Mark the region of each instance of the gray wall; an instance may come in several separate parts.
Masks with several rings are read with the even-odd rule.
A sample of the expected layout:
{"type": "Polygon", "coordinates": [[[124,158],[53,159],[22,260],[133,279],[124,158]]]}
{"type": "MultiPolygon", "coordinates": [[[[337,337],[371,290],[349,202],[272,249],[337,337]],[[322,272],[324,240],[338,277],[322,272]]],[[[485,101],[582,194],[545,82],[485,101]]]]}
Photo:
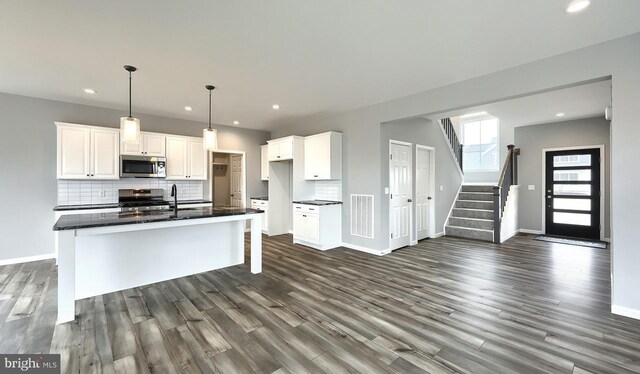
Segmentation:
{"type": "MultiPolygon", "coordinates": [[[[383,155],[381,165],[382,177],[386,182],[383,187],[389,187],[389,140],[397,140],[412,143],[412,164],[414,169],[412,179],[415,186],[415,165],[416,159],[415,148],[416,144],[433,147],[435,148],[435,187],[433,204],[435,204],[435,233],[443,233],[444,225],[459,188],[462,183],[462,177],[457,170],[456,163],[438,123],[424,118],[416,118],[388,123],[381,125],[381,147],[383,155]],[[443,192],[438,188],[443,185],[443,192]]],[[[389,216],[389,197],[385,195],[386,203],[381,205],[382,215],[389,216]]],[[[382,227],[381,235],[389,239],[389,226],[382,227]]],[[[415,226],[412,230],[413,238],[416,238],[415,226]]],[[[416,222],[415,208],[413,212],[413,222],[416,222]]],[[[415,188],[412,200],[416,201],[415,188]]]]}
{"type": "MultiPolygon", "coordinates": [[[[284,121],[273,131],[274,137],[289,135],[306,135],[329,130],[343,131],[344,135],[344,167],[343,196],[346,200],[351,193],[366,193],[374,195],[376,237],[372,240],[350,236],[348,230],[343,230],[343,240],[347,243],[379,249],[386,249],[386,239],[379,235],[381,227],[388,227],[388,217],[382,217],[383,187],[387,182],[382,179],[380,128],[381,123],[421,116],[427,116],[548,91],[612,77],[612,100],[615,114],[611,126],[611,197],[613,305],[640,311],[640,293],[636,292],[640,280],[640,253],[637,249],[637,228],[640,224],[640,199],[636,198],[637,187],[640,183],[640,174],[628,172],[638,168],[636,151],[640,130],[640,33],[629,36],[468,80],[343,113],[322,113],[312,116],[284,121]]],[[[343,221],[349,222],[346,213],[343,221]]]]}
{"type": "MultiPolygon", "coordinates": [[[[54,121],[59,121],[118,128],[120,118],[125,112],[114,110],[0,93],[0,182],[0,194],[3,210],[0,216],[0,261],[7,259],[49,254],[53,253],[53,208],[57,201],[56,180],[56,132],[54,121]]],[[[267,185],[260,180],[260,145],[270,138],[270,133],[216,125],[219,130],[219,146],[225,149],[247,151],[247,191],[250,197],[266,195],[267,185]]],[[[202,129],[207,125],[202,123],[141,114],[136,114],[141,120],[142,130],[189,136],[202,136],[202,129]]]]}
{"type": "Polygon", "coordinates": [[[610,238],[610,139],[610,123],[602,117],[520,127],[515,127],[515,144],[522,150],[519,159],[519,182],[521,186],[519,198],[519,224],[521,229],[544,231],[542,224],[542,205],[544,190],[542,183],[543,164],[542,157],[542,149],[578,146],[605,145],[605,155],[602,163],[605,173],[605,178],[601,185],[605,193],[605,199],[603,212],[605,219],[604,231],[605,237],[610,238]],[[530,192],[527,188],[528,185],[535,185],[535,190],[530,192]]]}

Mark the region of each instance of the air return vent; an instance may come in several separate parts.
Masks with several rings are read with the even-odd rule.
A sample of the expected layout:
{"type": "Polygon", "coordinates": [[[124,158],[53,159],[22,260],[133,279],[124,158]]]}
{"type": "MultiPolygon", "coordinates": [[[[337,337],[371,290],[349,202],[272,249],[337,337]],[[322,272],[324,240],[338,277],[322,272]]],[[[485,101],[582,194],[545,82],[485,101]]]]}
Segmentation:
{"type": "Polygon", "coordinates": [[[350,194],[351,205],[350,209],[351,225],[351,235],[369,238],[373,239],[374,237],[373,225],[374,219],[374,196],[372,195],[350,194]]]}

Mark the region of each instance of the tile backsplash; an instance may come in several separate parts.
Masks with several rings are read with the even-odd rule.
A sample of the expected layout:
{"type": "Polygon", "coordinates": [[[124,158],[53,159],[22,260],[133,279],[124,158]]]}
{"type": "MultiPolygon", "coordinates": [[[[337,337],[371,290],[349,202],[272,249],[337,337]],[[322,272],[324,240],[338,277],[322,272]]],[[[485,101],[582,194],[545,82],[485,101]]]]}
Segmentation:
{"type": "Polygon", "coordinates": [[[157,188],[165,189],[165,199],[170,199],[170,191],[172,184],[176,184],[178,191],[178,196],[180,200],[190,200],[203,199],[203,195],[204,181],[168,181],[161,179],[124,178],[119,180],[58,180],[58,205],[74,205],[118,203],[118,189],[157,188]]]}
{"type": "Polygon", "coordinates": [[[326,181],[315,181],[315,199],[320,200],[342,201],[342,180],[328,180],[326,181]]]}

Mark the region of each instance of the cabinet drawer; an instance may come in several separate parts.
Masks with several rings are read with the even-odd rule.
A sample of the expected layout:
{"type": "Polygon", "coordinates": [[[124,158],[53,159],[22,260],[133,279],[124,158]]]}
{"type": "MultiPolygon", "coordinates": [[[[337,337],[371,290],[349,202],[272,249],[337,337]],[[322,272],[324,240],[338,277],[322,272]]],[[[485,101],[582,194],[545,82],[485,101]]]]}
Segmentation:
{"type": "Polygon", "coordinates": [[[320,209],[319,210],[320,207],[318,206],[302,204],[293,204],[294,213],[295,212],[302,212],[314,214],[318,214],[320,209]]]}

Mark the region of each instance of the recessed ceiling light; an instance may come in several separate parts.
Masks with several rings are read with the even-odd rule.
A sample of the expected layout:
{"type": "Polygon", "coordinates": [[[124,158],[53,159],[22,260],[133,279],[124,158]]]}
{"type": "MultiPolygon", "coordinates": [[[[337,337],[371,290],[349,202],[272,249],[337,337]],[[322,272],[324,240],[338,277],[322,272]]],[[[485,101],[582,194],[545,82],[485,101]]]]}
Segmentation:
{"type": "Polygon", "coordinates": [[[190,106],[186,106],[183,108],[187,111],[191,111],[194,109],[190,106]]]}
{"type": "Polygon", "coordinates": [[[461,116],[461,118],[476,117],[474,116],[486,115],[487,113],[486,111],[482,111],[482,112],[469,113],[461,116]]]}
{"type": "Polygon", "coordinates": [[[83,89],[84,92],[88,94],[94,94],[97,92],[93,89],[89,88],[87,88],[83,89]]]}
{"type": "Polygon", "coordinates": [[[280,109],[280,106],[277,104],[273,104],[275,105],[272,105],[272,107],[275,111],[276,110],[280,109]]]}
{"type": "Polygon", "coordinates": [[[574,0],[569,3],[569,4],[566,9],[567,14],[568,13],[576,13],[581,11],[587,8],[590,4],[590,0],[574,0]]]}
{"type": "Polygon", "coordinates": [[[565,113],[559,112],[561,113],[557,113],[556,116],[557,117],[561,117],[565,116],[565,113]]]}
{"type": "Polygon", "coordinates": [[[234,126],[235,125],[239,125],[240,123],[240,122],[236,120],[237,121],[233,121],[234,126]]]}

